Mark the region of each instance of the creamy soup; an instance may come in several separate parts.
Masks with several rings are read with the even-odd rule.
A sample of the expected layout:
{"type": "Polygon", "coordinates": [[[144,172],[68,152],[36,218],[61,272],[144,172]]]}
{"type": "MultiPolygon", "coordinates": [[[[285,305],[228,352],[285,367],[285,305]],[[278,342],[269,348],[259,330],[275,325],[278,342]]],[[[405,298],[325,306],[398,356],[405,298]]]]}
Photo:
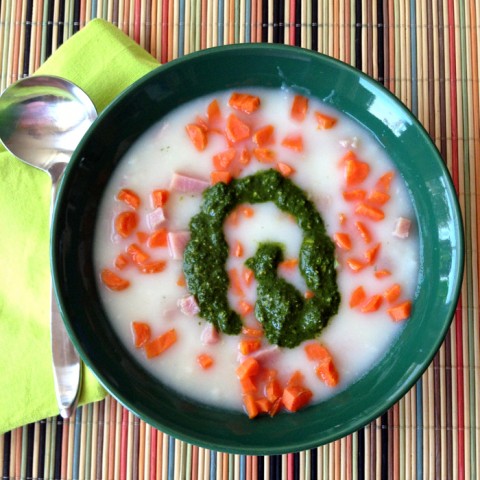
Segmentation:
{"type": "MultiPolygon", "coordinates": [[[[249,357],[257,359],[262,371],[255,376],[274,377],[282,387],[295,381],[310,392],[308,402],[317,402],[337,393],[366,373],[383,356],[408,318],[418,275],[418,242],[413,210],[403,181],[380,145],[356,123],[321,102],[281,90],[247,89],[232,102],[232,92],[223,92],[182,105],[161,120],[135,142],[116,169],[106,189],[96,225],[94,260],[98,271],[100,295],[115,331],[134,357],[159,380],[184,395],[207,404],[241,410],[246,395],[257,400],[264,397],[265,378],[259,380],[263,387],[249,388],[239,380],[238,367],[249,357]],[[220,332],[204,316],[198,292],[189,291],[191,268],[184,268],[184,248],[191,240],[190,222],[202,209],[202,197],[215,182],[224,181],[230,188],[248,177],[272,169],[301,190],[320,215],[333,248],[334,271],[341,298],[326,326],[312,339],[305,338],[295,347],[270,345],[255,308],[260,288],[255,274],[244,262],[256,255],[262,245],[278,244],[283,256],[275,274],[296,291],[305,304],[315,297],[299,267],[299,254],[305,234],[292,212],[280,210],[272,201],[239,203],[225,218],[221,227],[229,249],[223,268],[228,282],[227,300],[229,308],[240,318],[243,331],[234,335],[220,332]],[[327,378],[318,373],[320,357],[306,354],[306,345],[321,344],[332,361],[327,378]],[[224,134],[231,120],[241,121],[224,134]],[[259,103],[251,102],[250,96],[258,97],[259,103]]],[[[207,238],[204,246],[214,275],[216,254],[207,238]]],[[[212,302],[224,294],[209,290],[212,302]]]]}

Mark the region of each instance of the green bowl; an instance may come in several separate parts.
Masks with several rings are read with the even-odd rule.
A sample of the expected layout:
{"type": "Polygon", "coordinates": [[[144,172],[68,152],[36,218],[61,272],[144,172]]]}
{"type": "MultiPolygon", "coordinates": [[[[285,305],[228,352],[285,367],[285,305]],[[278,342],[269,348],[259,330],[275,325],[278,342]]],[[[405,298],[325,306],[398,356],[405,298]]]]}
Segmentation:
{"type": "Polygon", "coordinates": [[[115,398],[142,419],[164,432],[184,441],[204,447],[230,453],[268,455],[304,450],[330,442],[353,432],[375,419],[402,397],[414,384],[428,366],[441,344],[452,320],[462,280],[463,262],[463,231],[456,193],[440,155],[423,128],[409,110],[379,84],[356,70],[336,60],[307,50],[279,45],[251,44],[218,47],[194,53],[160,67],[138,81],[110,105],[99,117],[77,148],[65,174],[56,202],[51,255],[55,289],[68,332],[86,364],[115,398]],[[211,92],[248,86],[283,87],[321,99],[350,117],[370,131],[389,154],[407,185],[417,218],[420,242],[420,270],[415,291],[413,314],[398,338],[378,364],[354,384],[334,397],[296,413],[249,420],[245,414],[206,406],[179,395],[163,385],[134,360],[118,339],[107,318],[96,287],[92,239],[101,196],[116,165],[135,140],[155,122],[180,104],[211,92]]]}

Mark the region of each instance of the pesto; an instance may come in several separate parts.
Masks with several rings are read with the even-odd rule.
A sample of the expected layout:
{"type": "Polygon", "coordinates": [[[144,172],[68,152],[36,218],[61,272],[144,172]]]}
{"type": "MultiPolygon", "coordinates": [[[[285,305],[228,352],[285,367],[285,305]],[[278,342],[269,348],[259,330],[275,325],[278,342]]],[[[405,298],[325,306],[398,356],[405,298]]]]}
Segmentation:
{"type": "Polygon", "coordinates": [[[184,271],[189,291],[196,297],[200,310],[200,315],[215,325],[219,331],[229,334],[239,334],[243,325],[240,316],[230,308],[227,296],[229,281],[225,266],[229,251],[223,232],[223,223],[237,205],[245,203],[255,204],[271,201],[281,210],[294,216],[303,233],[303,239],[299,254],[299,268],[308,288],[314,293],[313,298],[307,300],[289,283],[277,276],[277,267],[283,256],[281,245],[274,243],[261,244],[254,256],[246,261],[246,265],[254,271],[258,284],[255,312],[258,320],[263,324],[266,336],[270,343],[291,348],[305,340],[316,336],[337,312],[340,300],[336,278],[334,244],[328,236],[322,218],[314,205],[300,188],[274,169],[260,171],[248,177],[234,180],[228,184],[218,183],[206,190],[203,195],[203,201],[200,211],[190,222],[191,237],[184,254],[184,271]]]}

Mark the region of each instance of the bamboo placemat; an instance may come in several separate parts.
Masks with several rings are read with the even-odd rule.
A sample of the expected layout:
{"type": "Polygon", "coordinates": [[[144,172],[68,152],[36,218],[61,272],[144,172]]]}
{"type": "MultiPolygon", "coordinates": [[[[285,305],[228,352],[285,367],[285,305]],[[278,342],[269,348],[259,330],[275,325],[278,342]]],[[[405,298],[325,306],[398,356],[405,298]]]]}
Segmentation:
{"type": "Polygon", "coordinates": [[[159,478],[228,479],[387,479],[449,479],[480,478],[480,346],[478,301],[480,177],[479,80],[480,0],[332,0],[328,1],[262,0],[96,0],[0,0],[0,89],[35,71],[56,48],[93,18],[102,17],[118,26],[163,63],[190,52],[216,45],[247,42],[276,42],[297,45],[331,55],[360,69],[381,82],[411,108],[430,133],[451,172],[460,201],[465,224],[466,259],[464,283],[452,326],[431,366],[410,392],[383,416],[352,435],[328,445],[300,453],[267,457],[222,454],[190,445],[170,437],[145,424],[111,398],[79,409],[75,417],[65,422],[58,416],[0,435],[0,472],[3,478],[103,478],[148,479],[159,478]]]}

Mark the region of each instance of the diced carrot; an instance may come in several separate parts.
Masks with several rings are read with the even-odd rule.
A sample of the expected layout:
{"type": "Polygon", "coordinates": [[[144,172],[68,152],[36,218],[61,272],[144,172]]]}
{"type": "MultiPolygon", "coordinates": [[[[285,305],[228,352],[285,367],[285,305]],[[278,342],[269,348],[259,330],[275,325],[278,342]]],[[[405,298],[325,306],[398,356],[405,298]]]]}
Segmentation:
{"type": "Polygon", "coordinates": [[[246,412],[249,418],[252,419],[256,417],[259,413],[259,411],[255,398],[252,394],[244,394],[243,397],[243,401],[246,412]]]}
{"type": "Polygon", "coordinates": [[[280,397],[282,396],[283,390],[281,386],[279,381],[275,378],[273,378],[269,380],[265,386],[265,394],[269,401],[273,403],[274,402],[280,397]]]}
{"type": "Polygon", "coordinates": [[[168,246],[168,232],[165,227],[161,227],[150,234],[147,240],[148,247],[153,248],[159,248],[168,246]]]}
{"type": "Polygon", "coordinates": [[[284,177],[288,177],[295,173],[296,170],[291,166],[283,162],[278,162],[276,166],[278,170],[284,177]]]}
{"type": "Polygon", "coordinates": [[[238,309],[238,313],[242,316],[246,316],[253,312],[254,310],[254,306],[244,300],[240,300],[237,307],[238,309]]]}
{"type": "Polygon", "coordinates": [[[305,345],[304,349],[308,359],[312,361],[317,361],[321,362],[332,358],[331,354],[325,346],[315,340],[314,342],[310,342],[305,345]]]}
{"type": "Polygon", "coordinates": [[[375,277],[380,279],[383,278],[390,276],[391,274],[390,270],[386,269],[381,269],[374,272],[375,277]]]}
{"type": "Polygon", "coordinates": [[[378,190],[372,190],[369,194],[367,198],[368,201],[375,204],[379,205],[383,205],[388,202],[389,198],[390,200],[390,195],[384,192],[382,192],[378,190]]]}
{"type": "Polygon", "coordinates": [[[241,212],[244,217],[249,218],[253,217],[254,215],[254,209],[251,207],[247,206],[243,206],[242,208],[241,206],[241,212]]]}
{"type": "Polygon", "coordinates": [[[346,260],[347,265],[349,266],[352,271],[357,272],[361,270],[367,266],[366,263],[360,260],[354,258],[350,258],[346,260]]]}
{"type": "Polygon", "coordinates": [[[255,383],[252,379],[251,377],[246,377],[240,380],[241,388],[243,393],[246,394],[256,393],[258,389],[255,383]]]}
{"type": "Polygon", "coordinates": [[[349,234],[341,232],[338,232],[334,234],[334,241],[339,248],[343,250],[350,250],[352,247],[352,243],[349,234]]]}
{"type": "Polygon", "coordinates": [[[349,305],[352,309],[358,306],[365,300],[366,296],[365,290],[362,286],[358,286],[352,293],[350,297],[349,305]]]}
{"type": "Polygon", "coordinates": [[[390,191],[391,181],[392,181],[394,177],[394,173],[393,171],[389,171],[380,177],[378,181],[377,181],[375,185],[376,189],[381,191],[387,193],[390,191]]]}
{"type": "Polygon", "coordinates": [[[172,346],[177,340],[177,334],[175,329],[171,329],[152,340],[145,345],[145,352],[148,359],[150,359],[158,356],[172,346]]]}
{"type": "Polygon", "coordinates": [[[179,286],[182,287],[186,286],[186,280],[184,275],[182,273],[178,278],[176,283],[178,287],[179,286]]]}
{"type": "Polygon", "coordinates": [[[355,209],[355,213],[359,215],[363,216],[375,221],[379,221],[383,220],[385,216],[384,212],[380,209],[376,207],[363,203],[359,203],[355,209]]]}
{"type": "Polygon", "coordinates": [[[227,184],[231,182],[232,178],[232,174],[230,172],[226,171],[212,171],[210,175],[211,180],[211,184],[214,185],[218,183],[223,183],[227,184]]]}
{"type": "Polygon", "coordinates": [[[355,221],[355,226],[359,232],[362,238],[367,244],[371,242],[372,238],[369,230],[365,225],[364,223],[360,221],[355,221]]]}
{"type": "Polygon", "coordinates": [[[209,126],[207,120],[200,116],[197,116],[195,120],[196,123],[206,134],[209,130],[209,126]]]}
{"type": "Polygon", "coordinates": [[[298,265],[298,259],[296,258],[290,258],[284,260],[279,263],[279,267],[283,269],[291,270],[297,267],[298,265]]]}
{"type": "Polygon", "coordinates": [[[287,382],[287,386],[297,386],[302,385],[304,380],[304,376],[302,372],[299,370],[297,370],[292,374],[287,382]]]}
{"type": "Polygon", "coordinates": [[[400,285],[396,283],[384,291],[383,295],[386,300],[389,304],[394,302],[400,297],[402,290],[400,285]]]}
{"type": "Polygon", "coordinates": [[[213,122],[218,121],[221,117],[221,113],[219,105],[217,99],[213,99],[209,104],[207,108],[207,112],[206,114],[209,121],[209,122],[213,122]]]}
{"type": "Polygon", "coordinates": [[[138,224],[138,216],[136,212],[130,211],[125,211],[118,214],[115,219],[115,229],[121,237],[126,238],[130,236],[136,228],[138,224]]]}
{"type": "Polygon", "coordinates": [[[263,397],[256,400],[256,403],[260,413],[269,413],[271,407],[271,403],[270,402],[267,398],[263,397]]]}
{"type": "Polygon", "coordinates": [[[240,380],[246,377],[250,377],[254,376],[258,374],[260,370],[260,364],[254,357],[248,357],[237,367],[236,372],[237,376],[240,380]]]}
{"type": "Polygon", "coordinates": [[[350,151],[343,157],[342,162],[344,162],[345,168],[345,181],[348,186],[357,185],[361,183],[366,179],[369,174],[370,170],[369,164],[358,159],[356,155],[351,151],[350,151]]]}
{"type": "Polygon", "coordinates": [[[407,300],[389,309],[388,308],[388,312],[393,321],[397,321],[396,322],[405,320],[410,317],[412,304],[411,301],[407,300]]]}
{"type": "Polygon", "coordinates": [[[143,251],[137,244],[133,243],[134,244],[130,244],[127,248],[127,252],[130,256],[133,262],[137,264],[138,265],[145,263],[150,257],[150,255],[143,251]]]}
{"type": "Polygon", "coordinates": [[[213,366],[214,362],[213,358],[208,354],[204,353],[201,354],[197,356],[197,361],[201,368],[206,370],[207,369],[211,368],[213,366]]]}
{"type": "Polygon", "coordinates": [[[347,190],[342,193],[344,199],[349,202],[354,201],[359,201],[364,199],[366,195],[366,191],[362,189],[350,189],[352,190],[347,190]]]}
{"type": "Polygon", "coordinates": [[[339,379],[339,375],[332,358],[331,358],[324,361],[320,362],[317,366],[315,371],[318,378],[323,381],[326,385],[330,387],[334,387],[338,385],[339,379]]]}
{"type": "Polygon", "coordinates": [[[364,256],[368,264],[373,264],[375,261],[377,256],[380,249],[380,243],[377,243],[376,245],[364,252],[364,256]]]}
{"type": "Polygon", "coordinates": [[[245,148],[241,151],[239,159],[239,163],[244,166],[249,164],[251,159],[251,152],[246,148],[245,148]]]}
{"type": "Polygon", "coordinates": [[[276,158],[276,154],[275,151],[267,148],[254,148],[253,150],[253,154],[258,161],[262,163],[270,163],[274,162],[276,158]]]}
{"type": "Polygon", "coordinates": [[[311,299],[315,297],[315,296],[314,292],[310,291],[311,290],[306,290],[304,294],[304,298],[308,300],[309,299],[311,299]]]}
{"type": "Polygon", "coordinates": [[[157,208],[162,207],[168,202],[170,192],[168,190],[164,189],[156,189],[151,192],[151,201],[153,208],[157,208]]]}
{"type": "Polygon", "coordinates": [[[235,268],[231,268],[228,272],[230,281],[230,285],[233,292],[235,294],[239,296],[243,296],[244,292],[242,286],[241,279],[238,270],[235,268]]]}
{"type": "Polygon", "coordinates": [[[233,92],[228,102],[229,106],[235,109],[243,112],[247,114],[250,114],[256,111],[260,106],[261,102],[259,96],[243,93],[233,92]]]}
{"type": "Polygon", "coordinates": [[[213,156],[212,160],[215,169],[220,171],[224,171],[228,169],[230,165],[236,157],[236,151],[233,147],[223,151],[213,156]]]}
{"type": "Polygon", "coordinates": [[[120,291],[126,289],[131,285],[129,281],[119,276],[115,273],[108,269],[103,269],[101,272],[101,279],[104,285],[111,290],[116,291],[120,291]]]}
{"type": "Polygon", "coordinates": [[[259,147],[264,147],[270,145],[274,142],[274,126],[269,124],[255,131],[252,137],[253,142],[259,147]]]}
{"type": "Polygon", "coordinates": [[[133,190],[124,188],[119,191],[117,195],[117,199],[125,203],[135,209],[136,209],[140,206],[141,202],[140,197],[133,190]]]}
{"type": "Polygon", "coordinates": [[[382,296],[378,294],[375,294],[367,300],[367,301],[361,308],[361,312],[366,313],[370,313],[378,310],[380,307],[382,303],[382,296]]]}
{"type": "Polygon", "coordinates": [[[309,101],[307,97],[300,95],[295,95],[292,103],[291,110],[291,118],[299,122],[303,121],[305,119],[308,108],[309,101]]]}
{"type": "Polygon", "coordinates": [[[149,324],[145,322],[133,321],[131,325],[134,338],[134,345],[136,348],[140,348],[146,345],[150,341],[151,335],[151,329],[149,324]]]}
{"type": "Polygon", "coordinates": [[[337,119],[331,116],[330,116],[318,111],[315,111],[314,113],[317,123],[317,129],[330,129],[336,124],[337,120],[337,119]]]}
{"type": "Polygon", "coordinates": [[[250,127],[246,123],[241,120],[234,114],[230,114],[227,119],[226,126],[226,135],[228,140],[232,143],[239,142],[246,139],[250,137],[250,127]]]}
{"type": "Polygon", "coordinates": [[[288,386],[283,390],[282,400],[283,404],[288,411],[295,412],[309,403],[313,395],[311,391],[308,388],[300,386],[288,386]]]}
{"type": "Polygon", "coordinates": [[[247,268],[244,268],[242,271],[242,277],[246,286],[250,286],[254,278],[254,272],[251,270],[247,268]]]}
{"type": "Polygon", "coordinates": [[[241,339],[238,345],[239,352],[243,355],[247,355],[258,350],[261,346],[261,341],[258,339],[241,339]]]}
{"type": "Polygon", "coordinates": [[[244,326],[242,329],[242,333],[245,335],[252,337],[256,337],[257,338],[262,337],[264,333],[262,329],[244,326]]]}
{"type": "Polygon", "coordinates": [[[233,256],[239,258],[243,256],[244,251],[242,243],[238,241],[236,241],[233,248],[233,256]]]}
{"type": "Polygon", "coordinates": [[[129,259],[123,254],[119,254],[115,259],[114,264],[117,269],[122,270],[128,265],[129,261],[129,259]]]}
{"type": "Polygon", "coordinates": [[[137,231],[136,234],[137,239],[139,242],[140,243],[146,243],[149,237],[149,234],[143,231],[137,231]]]}
{"type": "Polygon", "coordinates": [[[201,126],[197,124],[187,124],[186,129],[187,133],[194,146],[198,151],[202,151],[206,148],[208,141],[207,134],[201,126]]]}
{"type": "Polygon", "coordinates": [[[168,263],[164,260],[157,260],[155,261],[145,262],[138,265],[137,267],[140,272],[146,274],[152,274],[161,272],[166,268],[167,264],[168,263]]]}
{"type": "Polygon", "coordinates": [[[272,417],[276,415],[279,412],[282,405],[282,397],[280,397],[274,402],[273,402],[270,409],[268,413],[269,413],[270,417],[272,417]]]}
{"type": "Polygon", "coordinates": [[[282,140],[281,145],[284,147],[296,152],[303,152],[304,149],[303,138],[300,134],[293,134],[287,136],[282,140]]]}

